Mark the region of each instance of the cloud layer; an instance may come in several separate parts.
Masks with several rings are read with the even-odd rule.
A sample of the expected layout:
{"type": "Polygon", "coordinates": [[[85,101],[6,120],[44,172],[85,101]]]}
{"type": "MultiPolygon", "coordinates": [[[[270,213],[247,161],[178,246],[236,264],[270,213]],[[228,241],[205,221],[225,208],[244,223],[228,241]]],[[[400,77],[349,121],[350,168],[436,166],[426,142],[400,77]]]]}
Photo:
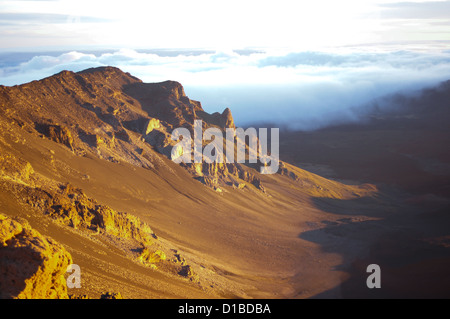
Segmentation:
{"type": "Polygon", "coordinates": [[[201,101],[204,108],[210,112],[221,111],[227,107],[231,109],[238,125],[246,125],[258,122],[272,122],[304,130],[313,129],[341,122],[357,121],[374,99],[398,91],[409,91],[436,84],[441,81],[450,79],[450,51],[439,49],[425,51],[401,51],[392,49],[383,51],[353,50],[326,52],[259,52],[255,51],[239,52],[178,51],[162,52],[123,50],[104,52],[72,52],[22,55],[20,60],[17,55],[0,54],[0,85],[16,85],[49,76],[63,70],[79,71],[89,67],[108,65],[116,66],[148,82],[157,82],[171,79],[182,83],[188,96],[193,99],[201,101]]]}

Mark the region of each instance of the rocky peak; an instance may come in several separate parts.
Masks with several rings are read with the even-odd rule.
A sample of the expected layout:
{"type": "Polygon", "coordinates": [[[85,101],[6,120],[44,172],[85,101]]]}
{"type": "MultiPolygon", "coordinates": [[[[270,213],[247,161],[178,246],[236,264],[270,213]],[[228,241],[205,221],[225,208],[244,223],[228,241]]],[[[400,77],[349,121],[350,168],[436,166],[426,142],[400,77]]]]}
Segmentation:
{"type": "Polygon", "coordinates": [[[203,111],[198,112],[196,113],[199,119],[201,119],[208,124],[216,126],[223,130],[227,128],[235,128],[234,120],[230,109],[226,108],[222,113],[216,112],[212,114],[207,113],[203,111]]]}
{"type": "Polygon", "coordinates": [[[230,109],[228,108],[226,108],[221,115],[221,123],[223,127],[228,128],[235,128],[234,120],[230,109]]]}

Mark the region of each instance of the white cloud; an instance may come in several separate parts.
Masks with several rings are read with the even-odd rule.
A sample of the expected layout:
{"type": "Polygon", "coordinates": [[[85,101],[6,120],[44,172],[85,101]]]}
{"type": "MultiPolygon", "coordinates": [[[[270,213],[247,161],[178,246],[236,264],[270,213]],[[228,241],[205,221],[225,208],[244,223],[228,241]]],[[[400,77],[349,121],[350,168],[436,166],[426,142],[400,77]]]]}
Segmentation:
{"type": "MultiPolygon", "coordinates": [[[[410,90],[436,84],[441,81],[450,79],[450,51],[437,48],[428,52],[388,50],[371,51],[367,49],[354,51],[328,52],[257,52],[250,54],[239,54],[227,51],[213,53],[197,52],[182,52],[178,54],[157,54],[126,49],[100,54],[72,52],[50,55],[37,55],[19,64],[13,63],[0,69],[0,84],[11,85],[22,83],[52,75],[64,69],[79,71],[86,68],[104,65],[113,65],[140,78],[146,82],[157,82],[170,79],[181,82],[190,98],[200,100],[208,112],[221,111],[226,107],[230,107],[237,123],[243,125],[259,121],[274,121],[294,124],[297,128],[310,129],[341,121],[358,121],[358,115],[372,99],[401,90],[410,90]]],[[[7,61],[2,61],[1,65],[5,65],[7,61]]]]}

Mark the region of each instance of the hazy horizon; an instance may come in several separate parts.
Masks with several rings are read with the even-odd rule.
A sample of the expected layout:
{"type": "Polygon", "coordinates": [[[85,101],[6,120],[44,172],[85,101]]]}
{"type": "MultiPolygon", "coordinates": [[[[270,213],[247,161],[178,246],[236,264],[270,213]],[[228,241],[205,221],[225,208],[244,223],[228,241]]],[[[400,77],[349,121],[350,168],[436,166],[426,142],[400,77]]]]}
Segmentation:
{"type": "Polygon", "coordinates": [[[413,50],[400,50],[390,47],[374,51],[363,47],[328,51],[270,51],[256,50],[238,51],[186,50],[133,50],[129,49],[88,51],[0,53],[0,84],[11,86],[45,78],[63,70],[78,71],[91,67],[114,65],[146,82],[177,81],[184,86],[186,94],[192,99],[200,101],[207,112],[222,112],[226,107],[230,108],[238,126],[269,122],[296,129],[309,130],[341,123],[356,122],[371,109],[376,99],[399,92],[408,93],[428,87],[450,79],[450,51],[437,48],[429,51],[413,50]]]}
{"type": "Polygon", "coordinates": [[[286,0],[274,3],[267,1],[232,1],[220,6],[208,1],[174,1],[170,3],[130,0],[126,5],[122,2],[88,1],[3,1],[0,5],[0,85],[15,85],[50,76],[62,70],[79,71],[86,68],[107,65],[116,66],[147,82],[174,80],[180,82],[191,99],[200,101],[207,112],[217,112],[229,107],[238,126],[270,121],[300,129],[309,130],[337,123],[357,121],[377,98],[399,92],[411,92],[450,79],[450,1],[419,1],[407,2],[383,0],[333,2],[324,0],[308,3],[286,0]]]}

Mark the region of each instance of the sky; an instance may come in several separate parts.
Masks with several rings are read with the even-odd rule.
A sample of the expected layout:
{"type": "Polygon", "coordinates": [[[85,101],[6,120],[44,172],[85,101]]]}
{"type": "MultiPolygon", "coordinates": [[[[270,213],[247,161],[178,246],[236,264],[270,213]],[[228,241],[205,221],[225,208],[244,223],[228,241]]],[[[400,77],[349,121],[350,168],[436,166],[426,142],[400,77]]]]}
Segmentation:
{"type": "Polygon", "coordinates": [[[310,1],[288,0],[268,1],[236,0],[222,1],[187,0],[154,1],[150,0],[104,1],[98,0],[0,1],[0,85],[14,85],[49,76],[64,69],[79,71],[88,67],[112,64],[150,83],[171,79],[182,83],[188,96],[193,99],[200,100],[207,111],[220,111],[229,106],[238,124],[272,120],[291,123],[299,129],[312,129],[338,122],[357,121],[361,111],[376,98],[399,91],[409,92],[450,79],[450,1],[427,1],[343,0],[339,1],[321,0],[310,1]]]}
{"type": "Polygon", "coordinates": [[[404,2],[380,0],[318,0],[312,1],[290,0],[230,0],[226,2],[213,0],[171,0],[167,1],[137,0],[118,1],[114,0],[79,0],[75,1],[59,0],[42,1],[38,0],[15,1],[0,1],[0,48],[37,47],[111,46],[133,48],[211,48],[225,50],[249,47],[279,47],[299,50],[344,45],[369,43],[445,40],[450,41],[450,1],[417,1],[404,2]]]}

